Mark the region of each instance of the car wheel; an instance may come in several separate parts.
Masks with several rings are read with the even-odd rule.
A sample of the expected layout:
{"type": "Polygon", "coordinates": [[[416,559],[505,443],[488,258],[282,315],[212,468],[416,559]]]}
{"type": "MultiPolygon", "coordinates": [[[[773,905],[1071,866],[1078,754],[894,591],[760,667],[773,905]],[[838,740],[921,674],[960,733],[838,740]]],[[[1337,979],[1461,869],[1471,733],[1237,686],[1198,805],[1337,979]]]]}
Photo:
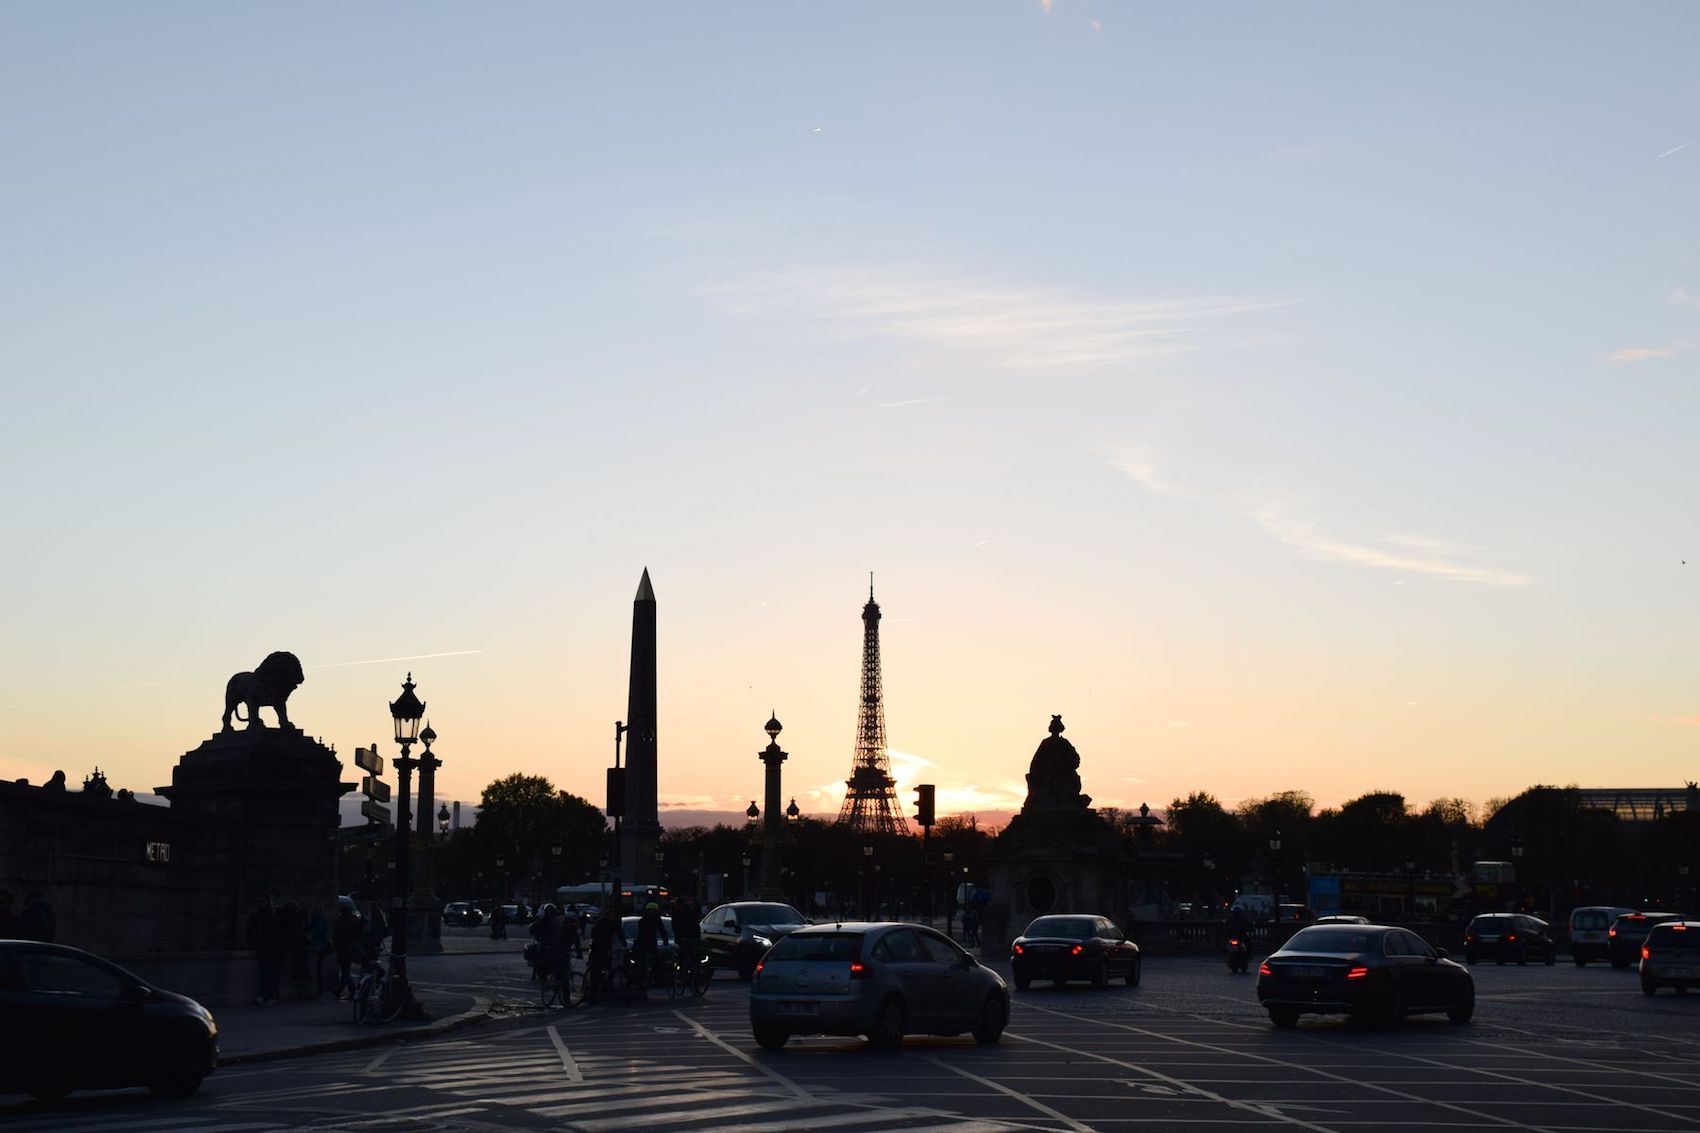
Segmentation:
{"type": "Polygon", "coordinates": [[[765,1026],[754,1027],[754,1037],[758,1046],[764,1050],[775,1051],[782,1049],[786,1045],[789,1036],[787,1032],[777,1028],[765,1026]]]}
{"type": "Polygon", "coordinates": [[[1470,965],[1476,964],[1478,960],[1477,954],[1473,951],[1467,951],[1465,955],[1465,962],[1470,965]]]}
{"type": "Polygon", "coordinates": [[[1296,1009],[1285,1007],[1270,1007],[1267,1012],[1271,1023],[1276,1027],[1286,1029],[1296,1027],[1299,1015],[1296,1009]]]}
{"type": "Polygon", "coordinates": [[[869,1043],[874,1049],[885,1050],[897,1049],[901,1044],[904,1032],[904,1013],[902,1003],[894,996],[888,996],[881,1004],[869,1036],[869,1043]]]}
{"type": "Polygon", "coordinates": [[[1468,997],[1447,1010],[1447,1017],[1453,1024],[1464,1024],[1469,1022],[1473,1016],[1474,998],[1472,993],[1468,997]]]}
{"type": "Polygon", "coordinates": [[[1520,947],[1516,956],[1516,963],[1520,966],[1526,965],[1528,961],[1527,948],[1520,947]]]}
{"type": "Polygon", "coordinates": [[[1055,987],[1061,988],[1066,986],[1068,982],[1067,978],[1060,976],[1054,978],[1052,982],[1055,987]]]}
{"type": "Polygon", "coordinates": [[[1109,969],[1109,961],[1105,958],[1091,977],[1090,984],[1094,989],[1101,989],[1107,986],[1110,978],[1109,969]]]}
{"type": "Polygon", "coordinates": [[[1026,975],[1016,975],[1013,977],[1016,988],[1024,991],[1029,989],[1031,982],[1031,978],[1026,975]]]}
{"type": "Polygon", "coordinates": [[[1574,955],[1573,958],[1573,963],[1578,967],[1584,967],[1588,962],[1586,957],[1578,955],[1574,955]]]}
{"type": "Polygon", "coordinates": [[[1008,1013],[1007,1005],[1002,996],[994,992],[988,995],[983,1005],[979,1019],[972,1032],[976,1041],[982,1045],[997,1043],[1007,1023],[1008,1013]]]}
{"type": "Polygon", "coordinates": [[[752,952],[741,953],[738,959],[737,966],[738,979],[742,982],[751,982],[758,960],[752,952]]]}
{"type": "Polygon", "coordinates": [[[1643,977],[1641,980],[1641,989],[1644,995],[1649,996],[1655,995],[1658,987],[1656,982],[1643,977]]]}
{"type": "Polygon", "coordinates": [[[1544,963],[1548,966],[1555,966],[1557,957],[1556,944],[1550,946],[1544,963]]]}
{"type": "Polygon", "coordinates": [[[1406,1005],[1401,988],[1395,984],[1390,984],[1381,1005],[1381,1020],[1389,1025],[1398,1024],[1403,1020],[1406,1014],[1406,1005]]]}
{"type": "Polygon", "coordinates": [[[154,1096],[162,1098],[182,1098],[190,1096],[198,1090],[203,1078],[201,1074],[191,1071],[180,1071],[163,1076],[148,1086],[154,1096]]]}
{"type": "Polygon", "coordinates": [[[1142,959],[1136,955],[1126,976],[1126,982],[1128,986],[1135,987],[1140,984],[1142,973],[1141,971],[1142,959]]]}

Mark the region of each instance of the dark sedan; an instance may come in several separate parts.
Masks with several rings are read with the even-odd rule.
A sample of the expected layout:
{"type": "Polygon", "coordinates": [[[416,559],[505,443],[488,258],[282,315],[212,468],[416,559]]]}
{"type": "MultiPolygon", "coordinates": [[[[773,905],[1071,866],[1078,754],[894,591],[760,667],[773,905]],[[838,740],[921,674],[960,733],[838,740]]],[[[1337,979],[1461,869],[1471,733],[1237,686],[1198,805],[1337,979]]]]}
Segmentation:
{"type": "Polygon", "coordinates": [[[1640,958],[1642,947],[1651,929],[1660,923],[1683,920],[1681,914],[1656,912],[1631,912],[1617,916],[1608,932],[1608,957],[1613,969],[1626,969],[1640,958]]]}
{"type": "Polygon", "coordinates": [[[1070,980],[1088,981],[1095,987],[1104,987],[1114,978],[1123,978],[1129,986],[1137,986],[1141,977],[1141,950],[1105,917],[1089,914],[1045,915],[1032,921],[1011,946],[1011,973],[1017,989],[1027,989],[1033,979],[1050,979],[1060,986],[1070,980]]]}
{"type": "Polygon", "coordinates": [[[1647,934],[1640,953],[1640,979],[1643,993],[1650,996],[1663,986],[1673,987],[1679,995],[1689,987],[1700,986],[1700,922],[1677,920],[1670,920],[1653,925],[1647,934]]]}
{"type": "Polygon", "coordinates": [[[1556,963],[1557,943],[1547,922],[1531,915],[1512,913],[1490,913],[1476,916],[1467,926],[1464,939],[1466,961],[1473,964],[1482,959],[1490,959],[1500,964],[1511,961],[1521,965],[1536,959],[1548,965],[1556,963]]]}
{"type": "Polygon", "coordinates": [[[1297,933],[1260,965],[1257,994],[1275,1027],[1292,1027],[1304,1013],[1335,1014],[1393,1022],[1411,1014],[1443,1012],[1455,1023],[1467,1023],[1474,1012],[1474,985],[1469,971],[1408,930],[1393,927],[1329,925],[1309,927],[1297,933]]]}
{"type": "Polygon", "coordinates": [[[144,1085],[160,1096],[179,1097],[193,1093],[217,1064],[217,1029],[210,1012],[191,999],[153,986],[119,966],[76,948],[30,941],[0,939],[0,1018],[5,1020],[0,1045],[0,1092],[25,1092],[44,1100],[58,1099],[76,1089],[105,1089],[144,1085]]]}

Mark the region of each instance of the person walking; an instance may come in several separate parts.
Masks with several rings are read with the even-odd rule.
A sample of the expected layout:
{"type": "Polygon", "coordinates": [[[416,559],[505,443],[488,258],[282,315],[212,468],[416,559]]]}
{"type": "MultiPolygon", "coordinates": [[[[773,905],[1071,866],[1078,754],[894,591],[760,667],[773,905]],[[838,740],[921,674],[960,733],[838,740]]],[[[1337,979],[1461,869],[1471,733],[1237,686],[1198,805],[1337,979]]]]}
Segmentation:
{"type": "Polygon", "coordinates": [[[345,990],[351,1000],[354,992],[353,967],[359,956],[361,944],[361,923],[352,906],[342,906],[331,935],[337,966],[336,984],[333,992],[336,998],[341,999],[345,990]]]}
{"type": "Polygon", "coordinates": [[[283,940],[284,926],[269,894],[264,894],[248,920],[246,936],[247,945],[255,954],[257,965],[257,994],[254,1001],[257,1006],[271,1006],[277,1002],[283,961],[283,940]]]}
{"type": "Polygon", "coordinates": [[[658,902],[652,900],[647,902],[638,922],[634,947],[638,977],[641,982],[641,989],[646,995],[649,984],[653,983],[660,945],[673,943],[660,914],[658,902]]]}
{"type": "Polygon", "coordinates": [[[331,954],[330,925],[322,906],[314,905],[308,921],[307,930],[309,963],[313,970],[316,997],[323,997],[327,980],[328,960],[331,954]]]}
{"type": "Polygon", "coordinates": [[[494,940],[507,940],[505,907],[498,902],[492,911],[490,938],[494,940]]]}

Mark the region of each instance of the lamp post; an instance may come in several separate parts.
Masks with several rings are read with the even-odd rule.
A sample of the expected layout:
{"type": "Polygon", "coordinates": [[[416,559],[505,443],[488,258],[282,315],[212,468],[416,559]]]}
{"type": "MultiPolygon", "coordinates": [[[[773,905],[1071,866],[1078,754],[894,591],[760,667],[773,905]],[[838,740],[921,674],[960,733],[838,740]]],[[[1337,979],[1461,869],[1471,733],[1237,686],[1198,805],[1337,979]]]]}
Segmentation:
{"type": "Polygon", "coordinates": [[[1512,908],[1514,910],[1522,905],[1521,894],[1523,882],[1522,871],[1522,865],[1525,849],[1520,834],[1514,838],[1511,848],[1514,868],[1515,903],[1512,908]]]}
{"type": "Polygon", "coordinates": [[[951,936],[951,926],[955,915],[956,895],[955,882],[954,851],[946,850],[941,854],[945,863],[944,875],[947,887],[947,908],[946,937],[951,936]]]}
{"type": "MultiPolygon", "coordinates": [[[[782,765],[788,757],[776,741],[783,727],[774,713],[763,727],[770,743],[757,755],[764,765],[764,799],[766,818],[761,828],[760,841],[763,848],[758,895],[763,900],[776,900],[782,895],[779,849],[788,813],[781,808],[782,765]]],[[[759,813],[752,799],[750,815],[753,821],[759,813]]]]}
{"type": "Polygon", "coordinates": [[[743,895],[747,897],[751,887],[751,871],[752,857],[747,849],[741,856],[741,862],[743,873],[741,882],[743,895]]]}
{"type": "Polygon", "coordinates": [[[439,835],[444,838],[447,838],[449,831],[451,819],[449,810],[445,802],[439,809],[437,816],[437,820],[439,835]]]}
{"type": "Polygon", "coordinates": [[[1282,837],[1281,832],[1278,828],[1269,839],[1268,845],[1271,855],[1272,889],[1272,912],[1274,925],[1278,928],[1280,921],[1280,852],[1282,848],[1282,837]]]}
{"type": "Polygon", "coordinates": [[[427,1014],[412,993],[407,977],[410,822],[409,797],[411,774],[419,762],[411,757],[410,747],[420,739],[419,728],[426,706],[414,694],[415,685],[408,672],[401,696],[389,705],[394,726],[394,737],[402,752],[395,764],[398,775],[398,793],[396,819],[396,879],[393,912],[391,924],[392,976],[403,1004],[402,1015],[408,1018],[423,1018],[427,1014]]]}
{"type": "Polygon", "coordinates": [[[874,847],[871,841],[865,841],[862,847],[863,861],[860,907],[858,911],[864,920],[871,919],[868,915],[868,895],[871,869],[874,847]]]}

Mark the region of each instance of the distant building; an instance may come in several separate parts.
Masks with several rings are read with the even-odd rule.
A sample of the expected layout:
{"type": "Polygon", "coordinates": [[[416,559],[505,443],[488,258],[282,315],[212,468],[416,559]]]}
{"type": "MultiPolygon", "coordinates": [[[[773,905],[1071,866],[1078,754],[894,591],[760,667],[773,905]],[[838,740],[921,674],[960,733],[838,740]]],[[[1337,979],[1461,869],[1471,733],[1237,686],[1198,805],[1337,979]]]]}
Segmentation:
{"type": "Polygon", "coordinates": [[[1680,788],[1577,788],[1580,806],[1612,811],[1622,823],[1652,823],[1670,815],[1691,810],[1700,811],[1700,785],[1690,782],[1680,788]]]}

